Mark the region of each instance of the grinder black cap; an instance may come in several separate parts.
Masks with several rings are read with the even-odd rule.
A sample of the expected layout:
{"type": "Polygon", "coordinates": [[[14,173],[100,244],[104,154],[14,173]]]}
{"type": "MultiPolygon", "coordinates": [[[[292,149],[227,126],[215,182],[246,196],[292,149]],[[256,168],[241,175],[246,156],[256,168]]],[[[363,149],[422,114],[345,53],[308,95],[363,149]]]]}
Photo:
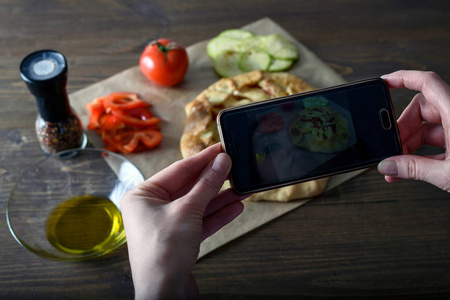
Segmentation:
{"type": "Polygon", "coordinates": [[[49,122],[58,122],[65,121],[71,112],[70,106],[66,90],[67,79],[68,75],[68,68],[66,59],[62,53],[54,50],[40,50],[30,54],[23,59],[20,65],[20,70],[21,76],[30,91],[35,97],[39,112],[42,119],[49,122]]]}

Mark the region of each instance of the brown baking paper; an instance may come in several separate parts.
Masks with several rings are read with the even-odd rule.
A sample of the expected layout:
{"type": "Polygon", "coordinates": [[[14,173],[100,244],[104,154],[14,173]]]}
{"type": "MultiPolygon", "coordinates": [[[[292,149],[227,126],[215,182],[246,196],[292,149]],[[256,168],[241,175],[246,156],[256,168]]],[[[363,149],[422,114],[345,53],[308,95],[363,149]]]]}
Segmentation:
{"type": "MultiPolygon", "coordinates": [[[[167,88],[158,86],[152,83],[142,75],[138,66],[132,67],[105,80],[69,95],[70,103],[79,116],[83,124],[87,125],[89,120],[89,112],[84,106],[95,98],[107,95],[115,91],[133,92],[138,93],[143,100],[153,105],[152,112],[162,119],[160,126],[163,137],[161,144],[156,148],[143,153],[124,155],[140,169],[146,178],[151,176],[176,161],[182,158],[179,148],[180,138],[183,132],[186,118],[184,108],[186,104],[194,99],[202,91],[219,79],[213,68],[213,63],[206,53],[207,40],[187,47],[190,63],[188,72],[183,82],[175,87],[167,88]]],[[[199,258],[232,240],[290,211],[306,203],[309,199],[302,200],[281,203],[275,202],[260,202],[244,201],[245,207],[244,211],[238,218],[202,243],[199,258]]],[[[326,87],[343,83],[344,79],[286,31],[268,18],[264,18],[242,28],[257,34],[268,34],[277,33],[283,35],[297,44],[301,59],[288,71],[303,79],[311,85],[317,88],[326,87]]],[[[326,190],[329,190],[360,173],[360,171],[331,177],[326,190]]],[[[103,147],[100,137],[94,132],[86,130],[90,143],[99,148],[103,147]]]]}

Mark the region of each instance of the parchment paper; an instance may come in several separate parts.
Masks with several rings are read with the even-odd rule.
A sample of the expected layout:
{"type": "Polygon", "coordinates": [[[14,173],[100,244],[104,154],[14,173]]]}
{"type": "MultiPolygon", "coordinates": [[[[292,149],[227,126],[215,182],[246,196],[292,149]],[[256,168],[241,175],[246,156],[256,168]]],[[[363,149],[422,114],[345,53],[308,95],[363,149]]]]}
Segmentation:
{"type": "MultiPolygon", "coordinates": [[[[151,176],[182,157],[179,148],[179,144],[186,120],[184,108],[186,104],[194,99],[202,91],[219,79],[213,68],[213,64],[206,52],[207,40],[187,47],[190,63],[188,72],[182,83],[175,87],[169,88],[161,87],[152,83],[142,75],[138,66],[132,67],[105,80],[69,95],[71,105],[79,116],[82,122],[86,127],[89,119],[89,114],[84,104],[91,102],[94,98],[103,96],[116,91],[134,92],[139,94],[143,100],[153,105],[152,112],[162,119],[160,125],[163,139],[160,145],[151,151],[136,154],[124,155],[140,169],[146,178],[151,176]]],[[[285,203],[244,201],[245,205],[244,211],[238,218],[202,243],[199,258],[232,240],[290,211],[304,204],[311,199],[293,201],[285,203]]],[[[242,28],[257,34],[267,34],[278,33],[283,35],[297,44],[300,54],[300,60],[288,71],[303,79],[311,85],[317,88],[321,88],[344,83],[344,79],[286,31],[269,18],[264,18],[242,28]]],[[[327,191],[362,172],[358,171],[342,175],[331,177],[327,187],[327,191]]],[[[90,142],[96,147],[103,148],[100,137],[96,133],[86,130],[90,142]]]]}

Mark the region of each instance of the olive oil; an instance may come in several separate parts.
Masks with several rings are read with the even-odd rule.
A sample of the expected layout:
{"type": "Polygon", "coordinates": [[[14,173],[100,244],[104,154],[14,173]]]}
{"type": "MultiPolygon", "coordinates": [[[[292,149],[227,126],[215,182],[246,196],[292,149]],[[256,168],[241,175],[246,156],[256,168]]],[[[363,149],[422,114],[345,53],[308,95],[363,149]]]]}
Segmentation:
{"type": "Polygon", "coordinates": [[[48,240],[53,246],[63,252],[70,254],[80,255],[92,253],[106,253],[113,245],[124,240],[125,236],[121,214],[116,205],[106,197],[91,195],[84,195],[75,197],[65,201],[55,208],[50,215],[47,221],[46,230],[48,240]]]}

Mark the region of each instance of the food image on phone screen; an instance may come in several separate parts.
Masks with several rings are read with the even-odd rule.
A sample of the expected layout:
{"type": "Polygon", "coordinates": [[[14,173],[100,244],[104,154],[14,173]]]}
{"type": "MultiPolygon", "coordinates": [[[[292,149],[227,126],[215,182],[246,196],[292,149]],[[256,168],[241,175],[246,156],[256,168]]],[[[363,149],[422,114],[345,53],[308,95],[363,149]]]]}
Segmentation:
{"type": "Polygon", "coordinates": [[[383,81],[379,79],[314,93],[300,94],[256,105],[224,111],[219,115],[218,123],[223,145],[227,153],[231,156],[233,163],[231,174],[231,181],[236,191],[242,193],[253,192],[322,177],[375,164],[388,156],[401,154],[401,147],[389,93],[383,81]]]}
{"type": "Polygon", "coordinates": [[[305,175],[312,171],[355,143],[356,138],[350,113],[347,109],[322,96],[317,97],[309,97],[301,100],[295,101],[293,106],[288,109],[281,107],[275,107],[266,112],[254,116],[258,123],[257,128],[252,134],[252,142],[255,150],[256,160],[260,174],[273,179],[282,178],[289,179],[305,175]],[[274,172],[265,172],[265,168],[273,168],[274,172]]]}

